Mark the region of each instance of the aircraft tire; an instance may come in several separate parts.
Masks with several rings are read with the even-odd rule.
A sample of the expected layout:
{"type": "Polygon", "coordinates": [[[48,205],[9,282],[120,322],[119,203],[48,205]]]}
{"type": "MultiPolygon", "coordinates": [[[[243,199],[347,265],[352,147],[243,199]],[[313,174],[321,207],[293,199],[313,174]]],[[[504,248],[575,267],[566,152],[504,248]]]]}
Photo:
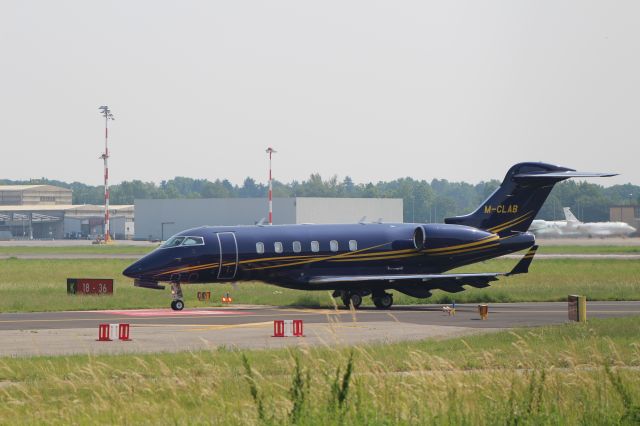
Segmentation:
{"type": "Polygon", "coordinates": [[[350,295],[350,303],[353,305],[354,309],[358,309],[361,305],[362,301],[362,297],[361,295],[357,293],[354,293],[350,295]]]}
{"type": "Polygon", "coordinates": [[[343,291],[341,294],[341,300],[343,304],[346,308],[349,308],[350,306],[350,293],[346,291],[343,291]]]}
{"type": "Polygon", "coordinates": [[[379,309],[389,309],[393,304],[393,295],[388,293],[384,293],[383,295],[375,297],[373,297],[373,301],[375,306],[379,309]]]}
{"type": "Polygon", "coordinates": [[[171,306],[172,310],[176,311],[180,311],[183,310],[184,306],[184,302],[181,300],[174,300],[173,302],[172,300],[171,306]]]}

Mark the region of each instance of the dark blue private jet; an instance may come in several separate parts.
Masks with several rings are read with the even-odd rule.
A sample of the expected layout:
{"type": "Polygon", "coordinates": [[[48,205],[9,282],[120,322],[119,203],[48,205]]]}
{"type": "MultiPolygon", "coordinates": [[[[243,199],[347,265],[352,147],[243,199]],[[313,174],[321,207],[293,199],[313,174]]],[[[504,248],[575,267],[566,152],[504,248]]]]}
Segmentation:
{"type": "Polygon", "coordinates": [[[171,283],[174,310],[182,310],[184,306],[181,285],[224,282],[259,281],[287,288],[305,290],[333,290],[333,296],[341,298],[344,305],[359,308],[364,296],[371,295],[376,308],[387,309],[393,305],[393,296],[386,290],[395,290],[414,297],[427,298],[435,288],[454,293],[463,291],[465,285],[481,288],[503,276],[526,273],[536,251],[535,237],[527,230],[556,182],[575,177],[608,177],[616,174],[581,172],[547,163],[519,163],[511,167],[499,188],[474,212],[465,216],[446,218],[444,224],[378,223],[341,224],[337,225],[205,226],[184,231],[172,237],[158,248],[127,268],[123,274],[134,279],[135,286],[153,289],[164,289],[160,282],[171,283]],[[445,273],[452,269],[523,250],[530,249],[510,272],[482,273],[445,273]]]}

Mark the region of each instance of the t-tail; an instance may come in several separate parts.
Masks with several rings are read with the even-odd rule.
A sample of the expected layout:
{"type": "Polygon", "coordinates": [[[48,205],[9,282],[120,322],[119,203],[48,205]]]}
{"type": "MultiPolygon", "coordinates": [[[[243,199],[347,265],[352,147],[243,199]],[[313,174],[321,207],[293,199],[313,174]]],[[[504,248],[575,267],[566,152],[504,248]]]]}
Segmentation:
{"type": "Polygon", "coordinates": [[[544,163],[532,162],[518,163],[510,168],[499,188],[474,212],[469,215],[446,218],[445,223],[471,226],[504,236],[514,233],[526,232],[555,184],[566,179],[577,177],[607,177],[617,175],[612,173],[579,172],[573,169],[544,163]]]}

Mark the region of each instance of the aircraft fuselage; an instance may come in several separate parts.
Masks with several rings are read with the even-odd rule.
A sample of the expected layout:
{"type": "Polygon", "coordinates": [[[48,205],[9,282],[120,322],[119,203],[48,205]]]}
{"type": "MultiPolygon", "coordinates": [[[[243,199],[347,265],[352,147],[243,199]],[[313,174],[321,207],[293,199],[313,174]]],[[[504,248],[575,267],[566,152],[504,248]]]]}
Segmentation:
{"type": "MultiPolygon", "coordinates": [[[[518,251],[533,246],[536,239],[529,232],[502,238],[495,234],[467,226],[439,224],[382,224],[368,223],[339,225],[293,225],[214,227],[202,227],[180,232],[166,243],[125,270],[124,274],[140,281],[153,282],[209,283],[216,282],[261,281],[285,287],[300,289],[341,289],[359,287],[358,282],[315,284],[310,282],[310,278],[320,276],[382,275],[397,274],[440,273],[464,265],[518,251]],[[176,239],[194,237],[198,244],[171,246],[176,239]]],[[[387,279],[377,284],[369,282],[363,285],[367,287],[378,285],[386,288],[416,284],[405,283],[390,285],[387,279]]]]}

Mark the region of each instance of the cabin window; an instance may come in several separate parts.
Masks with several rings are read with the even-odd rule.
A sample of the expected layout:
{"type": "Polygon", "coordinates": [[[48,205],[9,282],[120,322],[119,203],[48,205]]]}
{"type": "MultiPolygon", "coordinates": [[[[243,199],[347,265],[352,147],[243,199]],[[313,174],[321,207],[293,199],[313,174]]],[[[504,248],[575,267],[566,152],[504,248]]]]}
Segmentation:
{"type": "Polygon", "coordinates": [[[337,252],[339,249],[338,241],[336,240],[331,240],[330,243],[330,250],[333,252],[337,252]]]}
{"type": "Polygon", "coordinates": [[[319,252],[319,242],[317,241],[311,241],[311,251],[314,252],[319,252]]]}
{"type": "Polygon", "coordinates": [[[349,243],[349,250],[352,251],[357,251],[357,241],[355,240],[350,240],[349,243]]]}
{"type": "Polygon", "coordinates": [[[181,245],[183,246],[187,246],[204,245],[204,241],[203,237],[191,236],[187,236],[183,241],[181,245]]]}
{"type": "Polygon", "coordinates": [[[282,242],[275,242],[274,245],[274,249],[276,253],[282,253],[283,251],[283,246],[282,242]]]}
{"type": "Polygon", "coordinates": [[[294,241],[292,245],[293,247],[293,251],[296,253],[300,253],[301,251],[301,243],[298,241],[294,241]]]}
{"type": "Polygon", "coordinates": [[[256,252],[259,254],[264,254],[264,243],[262,242],[257,242],[256,245],[256,252]]]}

